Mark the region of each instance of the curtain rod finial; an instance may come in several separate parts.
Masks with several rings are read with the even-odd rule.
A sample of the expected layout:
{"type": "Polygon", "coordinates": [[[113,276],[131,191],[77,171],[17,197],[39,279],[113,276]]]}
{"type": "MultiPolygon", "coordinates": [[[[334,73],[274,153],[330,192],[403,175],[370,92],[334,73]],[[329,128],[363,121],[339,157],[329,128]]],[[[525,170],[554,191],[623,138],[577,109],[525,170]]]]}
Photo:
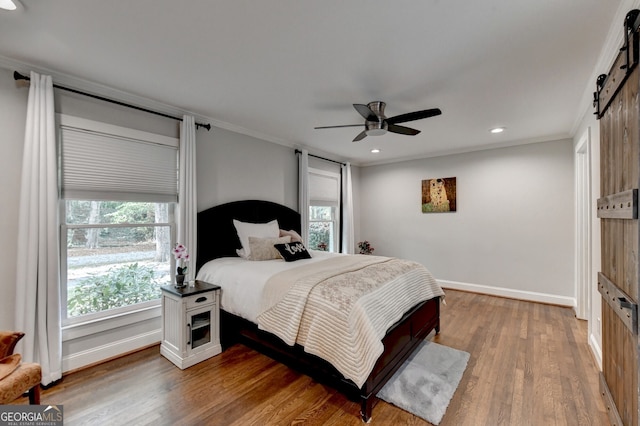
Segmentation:
{"type": "Polygon", "coordinates": [[[14,80],[30,80],[30,77],[21,74],[17,71],[14,71],[13,76],[14,76],[14,80]]]}
{"type": "Polygon", "coordinates": [[[30,77],[25,76],[16,71],[15,70],[13,75],[16,82],[17,86],[22,87],[28,87],[30,83],[30,77]]]}

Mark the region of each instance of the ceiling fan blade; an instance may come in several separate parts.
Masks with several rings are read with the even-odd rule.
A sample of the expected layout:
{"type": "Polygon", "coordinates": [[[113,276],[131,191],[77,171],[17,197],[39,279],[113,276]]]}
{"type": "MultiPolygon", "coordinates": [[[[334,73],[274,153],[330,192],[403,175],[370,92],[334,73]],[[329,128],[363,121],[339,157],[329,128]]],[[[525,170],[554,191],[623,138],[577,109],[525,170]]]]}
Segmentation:
{"type": "Polygon", "coordinates": [[[354,127],[363,126],[363,124],[355,124],[351,125],[342,125],[330,126],[326,126],[314,127],[314,129],[324,129],[335,128],[350,127],[354,127]]]}
{"type": "Polygon", "coordinates": [[[420,133],[420,131],[418,130],[406,127],[388,123],[388,129],[386,129],[390,132],[407,135],[416,135],[420,133]]]}
{"type": "Polygon", "coordinates": [[[356,142],[361,140],[365,138],[367,136],[366,131],[363,131],[355,137],[352,142],[356,142]]]}
{"type": "Polygon", "coordinates": [[[354,107],[366,120],[371,121],[379,121],[379,119],[376,115],[367,105],[361,104],[353,104],[354,107]]]}
{"type": "Polygon", "coordinates": [[[398,115],[387,119],[387,123],[392,124],[400,123],[422,119],[431,117],[443,114],[439,108],[434,108],[430,109],[419,111],[398,115]]]}

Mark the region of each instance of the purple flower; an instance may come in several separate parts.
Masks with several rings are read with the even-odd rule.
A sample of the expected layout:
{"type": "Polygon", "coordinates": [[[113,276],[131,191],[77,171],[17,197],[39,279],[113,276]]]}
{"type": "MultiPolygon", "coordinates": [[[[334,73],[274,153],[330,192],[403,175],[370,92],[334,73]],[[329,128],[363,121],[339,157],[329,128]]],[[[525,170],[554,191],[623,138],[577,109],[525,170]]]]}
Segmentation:
{"type": "Polygon", "coordinates": [[[187,270],[187,266],[184,265],[189,261],[190,257],[187,251],[187,249],[183,244],[177,243],[172,251],[173,254],[176,260],[177,267],[177,271],[178,275],[184,275],[187,270]]]}

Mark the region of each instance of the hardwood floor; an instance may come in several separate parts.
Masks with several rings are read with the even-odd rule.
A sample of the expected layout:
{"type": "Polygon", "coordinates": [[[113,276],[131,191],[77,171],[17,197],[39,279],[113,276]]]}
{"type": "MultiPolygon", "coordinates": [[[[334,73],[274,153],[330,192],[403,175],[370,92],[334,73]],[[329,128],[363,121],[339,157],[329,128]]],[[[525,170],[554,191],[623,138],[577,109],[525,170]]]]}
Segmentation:
{"type": "MultiPolygon", "coordinates": [[[[161,356],[157,346],[65,376],[60,383],[42,392],[42,404],[63,404],[65,425],[299,425],[361,425],[358,403],[349,401],[343,395],[260,354],[241,345],[236,345],[217,356],[183,371],[161,356]]],[[[608,425],[603,402],[598,391],[598,372],[587,345],[586,322],[576,320],[571,309],[456,291],[446,290],[446,304],[442,308],[442,330],[433,340],[441,344],[467,351],[471,354],[467,369],[440,425],[608,425]]],[[[372,425],[428,425],[429,423],[380,400],[374,407],[372,425]]],[[[27,397],[17,403],[28,403],[27,397]]]]}

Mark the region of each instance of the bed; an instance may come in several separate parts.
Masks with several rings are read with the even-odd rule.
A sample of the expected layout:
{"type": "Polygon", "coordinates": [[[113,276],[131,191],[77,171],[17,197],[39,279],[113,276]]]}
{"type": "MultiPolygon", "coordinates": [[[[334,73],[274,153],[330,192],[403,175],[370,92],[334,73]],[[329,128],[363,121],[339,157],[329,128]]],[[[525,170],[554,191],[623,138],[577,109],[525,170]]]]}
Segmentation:
{"type": "MultiPolygon", "coordinates": [[[[238,309],[238,303],[232,303],[232,285],[228,284],[225,292],[225,275],[221,272],[243,262],[258,269],[285,268],[278,276],[287,275],[298,276],[305,267],[316,271],[314,276],[323,276],[323,269],[334,262],[348,264],[357,263],[359,269],[365,269],[372,273],[378,268],[392,269],[406,266],[406,262],[398,259],[364,256],[330,255],[311,251],[313,259],[296,262],[273,261],[261,262],[243,261],[238,256],[238,249],[242,248],[234,220],[246,223],[264,224],[276,219],[280,229],[300,232],[300,215],[290,208],[273,202],[257,200],[243,200],[220,205],[198,213],[198,242],[196,266],[198,278],[222,286],[222,299],[220,317],[221,342],[224,348],[237,343],[242,343],[312,377],[320,382],[333,387],[361,404],[361,417],[366,423],[370,420],[376,394],[430,332],[440,332],[440,299],[443,294],[441,289],[431,290],[416,303],[412,300],[403,302],[403,310],[389,327],[384,329],[374,347],[380,347],[380,355],[365,345],[356,356],[331,356],[331,351],[317,351],[313,340],[307,336],[324,333],[305,332],[304,347],[297,339],[289,342],[285,331],[281,333],[279,323],[269,328],[268,313],[275,312],[282,306],[274,302],[257,318],[238,309]],[[365,371],[352,372],[349,367],[360,367],[366,363],[365,371]],[[357,358],[371,353],[376,357],[371,360],[357,358]]],[[[258,281],[263,279],[245,267],[249,277],[244,279],[258,281]]],[[[239,305],[254,305],[245,289],[245,295],[247,302],[239,305]]],[[[435,280],[430,275],[423,280],[435,280]]],[[[340,350],[349,345],[342,345],[340,350]]]]}

